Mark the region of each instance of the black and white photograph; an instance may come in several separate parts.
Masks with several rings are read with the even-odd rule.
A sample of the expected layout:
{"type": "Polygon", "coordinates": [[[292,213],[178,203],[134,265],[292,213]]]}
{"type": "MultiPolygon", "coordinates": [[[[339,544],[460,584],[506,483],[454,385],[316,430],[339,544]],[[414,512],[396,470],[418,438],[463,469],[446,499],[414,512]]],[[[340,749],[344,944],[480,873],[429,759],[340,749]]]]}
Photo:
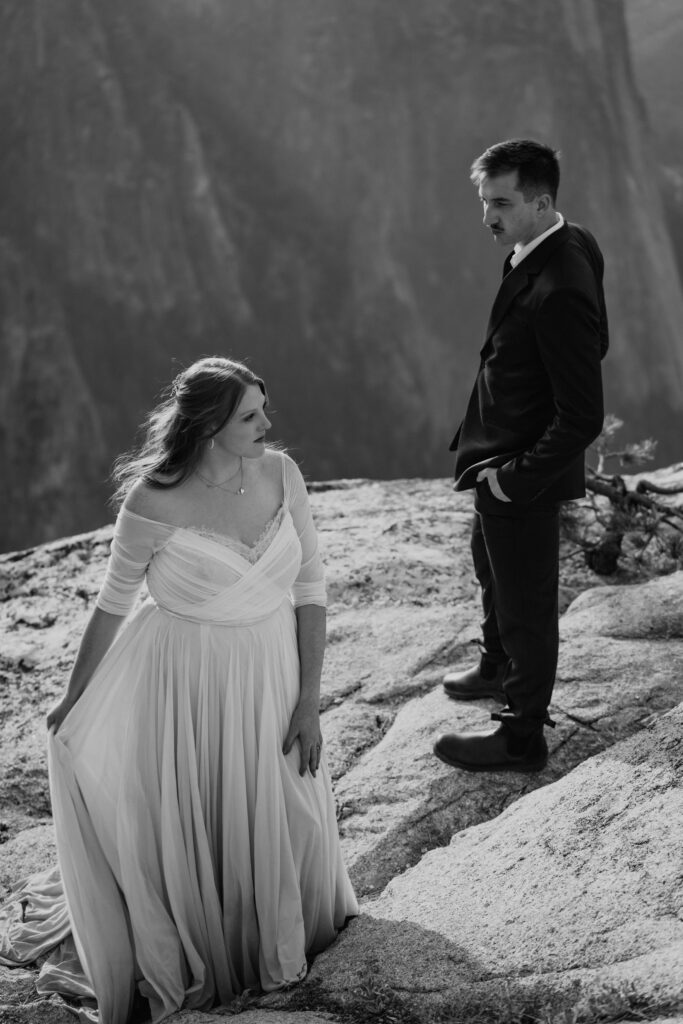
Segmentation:
{"type": "Polygon", "coordinates": [[[230,1017],[251,1024],[683,1024],[683,44],[682,0],[0,0],[0,1024],[204,1024],[230,1017]]]}

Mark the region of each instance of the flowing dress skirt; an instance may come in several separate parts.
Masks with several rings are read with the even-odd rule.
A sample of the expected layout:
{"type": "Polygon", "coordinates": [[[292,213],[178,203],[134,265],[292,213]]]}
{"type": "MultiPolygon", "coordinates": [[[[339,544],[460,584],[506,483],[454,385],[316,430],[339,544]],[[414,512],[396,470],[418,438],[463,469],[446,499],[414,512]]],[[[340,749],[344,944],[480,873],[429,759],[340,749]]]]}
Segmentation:
{"type": "Polygon", "coordinates": [[[333,797],[324,756],[317,776],[300,776],[298,743],[286,757],[281,749],[300,690],[295,613],[290,600],[283,600],[271,616],[250,625],[226,625],[183,619],[150,603],[143,605],[108,652],[88,688],[48,743],[51,789],[67,917],[59,874],[51,871],[29,881],[15,895],[14,906],[24,908],[0,933],[0,963],[28,962],[38,947],[73,935],[76,952],[67,942],[44,970],[43,987],[85,996],[95,989],[101,1024],[125,1024],[136,986],[150,1002],[154,1021],[184,1007],[201,1009],[228,1003],[247,988],[271,990],[304,977],[308,956],[327,947],[346,918],[359,910],[340,853],[333,797]]]}

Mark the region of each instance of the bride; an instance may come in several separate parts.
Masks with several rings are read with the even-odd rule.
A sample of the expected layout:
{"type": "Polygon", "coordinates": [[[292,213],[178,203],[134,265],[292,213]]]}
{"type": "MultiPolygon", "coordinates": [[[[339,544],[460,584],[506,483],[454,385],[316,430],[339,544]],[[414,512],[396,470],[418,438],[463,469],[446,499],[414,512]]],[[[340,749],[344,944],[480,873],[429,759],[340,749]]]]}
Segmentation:
{"type": "Polygon", "coordinates": [[[146,999],[154,1022],[181,1008],[205,1009],[228,1002],[247,989],[272,990],[303,978],[309,957],[327,946],[358,907],[340,853],[333,798],[322,747],[318,708],[325,635],[325,591],[323,571],[303,477],[289,456],[266,447],[267,399],[264,383],[242,364],[214,356],[198,361],[178,376],[168,397],[148,416],[146,438],[139,450],[118,460],[115,472],[120,506],[107,573],[62,701],[48,714],[48,757],[59,866],[27,880],[9,900],[15,911],[0,930],[0,964],[28,963],[51,946],[55,947],[38,980],[37,989],[81,997],[83,1017],[107,1024],[126,1024],[135,999],[146,999]],[[149,594],[123,628],[145,578],[149,594]]]}

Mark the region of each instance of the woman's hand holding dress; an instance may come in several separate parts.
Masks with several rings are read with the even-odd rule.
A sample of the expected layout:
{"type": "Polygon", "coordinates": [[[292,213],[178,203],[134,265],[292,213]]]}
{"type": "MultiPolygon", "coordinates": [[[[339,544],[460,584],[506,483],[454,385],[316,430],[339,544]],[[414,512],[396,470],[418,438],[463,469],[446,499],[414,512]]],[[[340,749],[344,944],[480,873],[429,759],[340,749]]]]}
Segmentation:
{"type": "Polygon", "coordinates": [[[47,728],[58,731],[64,719],[83,693],[93,675],[113,641],[126,615],[112,614],[96,606],[88,623],[82,639],[66,692],[63,698],[50,712],[47,717],[47,728]]]}
{"type": "Polygon", "coordinates": [[[68,700],[65,696],[49,713],[47,717],[47,726],[48,730],[53,727],[55,734],[61,726],[62,722],[73,706],[74,702],[68,700]]]}

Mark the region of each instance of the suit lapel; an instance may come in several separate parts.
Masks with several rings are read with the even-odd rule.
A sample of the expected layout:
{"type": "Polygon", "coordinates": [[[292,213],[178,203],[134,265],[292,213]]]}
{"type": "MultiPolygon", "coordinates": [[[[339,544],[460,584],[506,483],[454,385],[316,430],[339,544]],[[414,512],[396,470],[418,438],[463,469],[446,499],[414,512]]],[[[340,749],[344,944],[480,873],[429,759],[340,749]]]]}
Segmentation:
{"type": "Polygon", "coordinates": [[[517,268],[513,268],[503,279],[493,304],[486,332],[485,345],[487,344],[510,304],[515,297],[527,284],[528,276],[524,268],[525,260],[517,268]]]}
{"type": "Polygon", "coordinates": [[[552,253],[569,239],[569,227],[566,221],[565,224],[534,249],[517,267],[513,268],[504,276],[493,304],[486,332],[485,342],[481,352],[482,356],[494,332],[504,316],[509,306],[513,300],[527,285],[529,278],[539,273],[544,267],[552,253]]]}

